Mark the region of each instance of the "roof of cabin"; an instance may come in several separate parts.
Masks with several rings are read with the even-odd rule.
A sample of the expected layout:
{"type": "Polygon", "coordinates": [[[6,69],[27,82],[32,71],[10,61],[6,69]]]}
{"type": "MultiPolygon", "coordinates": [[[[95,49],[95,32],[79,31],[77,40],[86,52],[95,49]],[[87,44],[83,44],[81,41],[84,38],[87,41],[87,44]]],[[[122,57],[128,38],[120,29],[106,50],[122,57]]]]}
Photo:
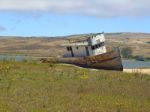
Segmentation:
{"type": "Polygon", "coordinates": [[[91,37],[95,37],[95,36],[103,34],[103,31],[102,33],[98,33],[85,36],[81,37],[83,38],[77,39],[69,39],[69,43],[68,44],[64,44],[61,46],[89,46],[89,40],[91,37]]]}
{"type": "Polygon", "coordinates": [[[98,35],[104,34],[103,31],[102,33],[98,33],[86,35],[82,36],[79,38],[72,38],[68,39],[70,43],[76,43],[81,42],[88,41],[90,38],[95,37],[98,35]]]}
{"type": "Polygon", "coordinates": [[[85,42],[81,42],[73,43],[64,44],[61,46],[89,46],[89,44],[86,40],[85,42]]]}

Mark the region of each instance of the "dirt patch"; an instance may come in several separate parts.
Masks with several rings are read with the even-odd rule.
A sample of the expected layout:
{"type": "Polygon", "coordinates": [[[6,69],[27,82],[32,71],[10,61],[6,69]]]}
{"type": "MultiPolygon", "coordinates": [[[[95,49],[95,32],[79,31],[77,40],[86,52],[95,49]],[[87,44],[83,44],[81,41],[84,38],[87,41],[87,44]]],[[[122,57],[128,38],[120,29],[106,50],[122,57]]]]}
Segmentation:
{"type": "Polygon", "coordinates": [[[122,71],[129,73],[141,73],[150,75],[150,68],[146,68],[148,69],[125,69],[122,71]]]}

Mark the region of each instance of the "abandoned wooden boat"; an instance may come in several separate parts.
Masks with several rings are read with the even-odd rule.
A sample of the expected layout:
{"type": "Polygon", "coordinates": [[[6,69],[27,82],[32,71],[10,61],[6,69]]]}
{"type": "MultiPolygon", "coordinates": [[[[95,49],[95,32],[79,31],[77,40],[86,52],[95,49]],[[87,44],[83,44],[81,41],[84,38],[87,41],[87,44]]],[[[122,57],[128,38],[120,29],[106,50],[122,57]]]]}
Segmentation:
{"type": "Polygon", "coordinates": [[[119,48],[112,48],[111,50],[107,50],[105,45],[105,41],[104,34],[102,33],[100,34],[96,34],[91,37],[88,37],[86,40],[78,41],[71,42],[68,44],[63,45],[63,47],[67,47],[66,52],[63,57],[59,58],[42,58],[41,60],[44,62],[51,62],[49,63],[55,62],[60,63],[73,64],[81,67],[92,68],[100,69],[113,70],[117,70],[122,71],[123,69],[120,53],[120,52],[119,48]]]}

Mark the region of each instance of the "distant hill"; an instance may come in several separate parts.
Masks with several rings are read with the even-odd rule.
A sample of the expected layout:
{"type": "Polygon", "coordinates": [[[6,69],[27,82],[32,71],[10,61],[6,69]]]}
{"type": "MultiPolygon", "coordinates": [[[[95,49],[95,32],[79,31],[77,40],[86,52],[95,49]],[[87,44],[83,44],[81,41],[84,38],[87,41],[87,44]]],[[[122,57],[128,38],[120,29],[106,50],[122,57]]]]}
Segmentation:
{"type": "MultiPolygon", "coordinates": [[[[72,35],[68,36],[56,37],[37,37],[39,38],[33,37],[18,37],[12,36],[14,37],[8,36],[0,36],[0,54],[12,54],[17,55],[15,54],[21,55],[40,56],[59,56],[63,55],[64,49],[66,48],[62,48],[60,45],[68,42],[68,39],[73,39],[80,38],[78,39],[87,38],[87,36],[89,36],[93,35],[91,32],[90,34],[72,35]]],[[[124,48],[125,47],[131,47],[133,50],[133,55],[142,55],[148,57],[150,57],[150,34],[144,33],[107,33],[105,34],[106,40],[106,45],[108,46],[124,48]]]]}

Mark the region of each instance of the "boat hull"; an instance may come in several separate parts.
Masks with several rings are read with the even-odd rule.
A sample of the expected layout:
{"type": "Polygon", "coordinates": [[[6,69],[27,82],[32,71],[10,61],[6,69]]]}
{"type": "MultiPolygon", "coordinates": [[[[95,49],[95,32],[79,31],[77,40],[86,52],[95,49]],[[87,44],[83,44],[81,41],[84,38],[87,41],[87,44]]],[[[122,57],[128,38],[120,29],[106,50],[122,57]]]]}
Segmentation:
{"type": "Polygon", "coordinates": [[[120,54],[120,50],[117,48],[114,49],[104,54],[94,56],[80,57],[72,57],[56,58],[44,58],[40,59],[44,62],[47,62],[52,63],[50,62],[63,63],[76,65],[81,67],[92,68],[99,69],[114,70],[123,71],[123,67],[120,54]]]}

